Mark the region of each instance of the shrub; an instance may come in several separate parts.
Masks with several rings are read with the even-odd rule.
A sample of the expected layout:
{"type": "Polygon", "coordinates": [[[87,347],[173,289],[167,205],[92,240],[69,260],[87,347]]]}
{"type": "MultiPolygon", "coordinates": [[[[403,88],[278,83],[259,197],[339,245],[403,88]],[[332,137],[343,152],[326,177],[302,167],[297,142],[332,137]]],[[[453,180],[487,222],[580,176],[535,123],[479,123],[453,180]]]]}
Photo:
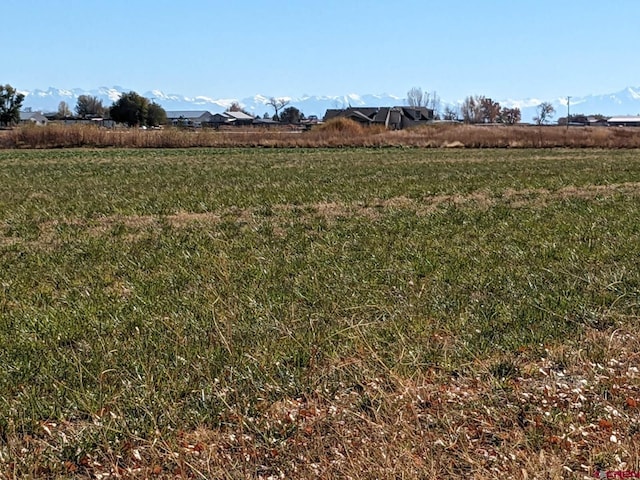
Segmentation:
{"type": "Polygon", "coordinates": [[[337,133],[358,136],[364,135],[365,129],[362,125],[355,121],[347,118],[338,117],[330,120],[317,128],[317,131],[323,133],[337,133]]]}

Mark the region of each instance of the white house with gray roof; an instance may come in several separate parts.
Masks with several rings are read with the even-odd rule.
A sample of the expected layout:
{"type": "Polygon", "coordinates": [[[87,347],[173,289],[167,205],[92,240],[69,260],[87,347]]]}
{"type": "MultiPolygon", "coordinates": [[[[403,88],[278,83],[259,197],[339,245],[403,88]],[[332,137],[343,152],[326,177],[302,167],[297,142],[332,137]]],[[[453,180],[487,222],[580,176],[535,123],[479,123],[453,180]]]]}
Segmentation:
{"type": "Polygon", "coordinates": [[[640,116],[615,116],[617,117],[612,117],[608,119],[609,126],[640,127],[640,116]]]}
{"type": "Polygon", "coordinates": [[[217,126],[222,125],[233,125],[237,126],[242,125],[250,125],[254,122],[254,117],[243,112],[239,111],[224,111],[226,112],[218,113],[214,114],[212,120],[213,124],[217,126]]]}
{"type": "Polygon", "coordinates": [[[47,125],[48,120],[41,112],[21,111],[20,114],[20,124],[31,124],[41,126],[47,125]]]}

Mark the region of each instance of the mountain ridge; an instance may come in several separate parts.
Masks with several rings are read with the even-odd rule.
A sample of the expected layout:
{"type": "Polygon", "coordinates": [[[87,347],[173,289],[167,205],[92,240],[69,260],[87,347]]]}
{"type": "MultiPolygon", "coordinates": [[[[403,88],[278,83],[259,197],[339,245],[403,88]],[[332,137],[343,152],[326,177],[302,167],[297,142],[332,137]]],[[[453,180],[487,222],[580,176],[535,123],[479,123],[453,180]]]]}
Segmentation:
{"type": "MultiPolygon", "coordinates": [[[[235,101],[252,114],[262,116],[266,113],[273,115],[272,107],[268,105],[269,97],[261,94],[243,98],[216,98],[204,95],[188,96],[177,93],[166,93],[156,88],[140,94],[160,104],[166,110],[208,110],[213,113],[225,111],[235,101]]],[[[385,93],[381,94],[359,94],[351,93],[337,96],[323,95],[303,95],[299,97],[283,97],[306,115],[316,115],[321,118],[327,109],[363,106],[378,107],[400,105],[406,103],[403,97],[385,93]]],[[[24,106],[36,111],[50,112],[57,111],[59,103],[64,100],[73,111],[79,95],[90,95],[101,99],[106,107],[119,98],[121,94],[131,90],[117,85],[110,87],[104,86],[89,90],[78,88],[66,89],[53,87],[43,90],[21,91],[25,96],[24,106]]],[[[607,116],[640,114],[640,87],[626,87],[618,92],[588,95],[581,97],[570,97],[569,107],[572,114],[601,114],[607,116]]],[[[531,121],[536,113],[536,108],[543,100],[534,98],[498,100],[502,106],[521,108],[523,121],[531,121]]],[[[566,115],[567,107],[567,97],[550,100],[556,111],[554,120],[566,115]]],[[[456,108],[462,101],[441,101],[441,108],[449,107],[456,108]]]]}

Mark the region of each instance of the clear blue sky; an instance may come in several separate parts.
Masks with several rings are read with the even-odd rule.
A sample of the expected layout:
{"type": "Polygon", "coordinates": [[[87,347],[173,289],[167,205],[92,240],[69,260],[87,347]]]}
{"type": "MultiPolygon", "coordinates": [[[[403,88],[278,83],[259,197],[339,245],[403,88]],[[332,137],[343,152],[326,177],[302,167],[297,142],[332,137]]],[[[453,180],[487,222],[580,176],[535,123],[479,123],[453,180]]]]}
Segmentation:
{"type": "Polygon", "coordinates": [[[21,90],[52,87],[89,89],[117,85],[141,92],[158,89],[167,93],[241,99],[258,93],[277,96],[366,94],[388,93],[403,96],[412,85],[437,92],[444,101],[453,101],[475,93],[499,99],[535,97],[546,101],[563,96],[615,92],[627,86],[640,86],[639,36],[640,0],[304,0],[193,0],[182,2],[171,0],[2,0],[2,24],[0,38],[4,59],[0,68],[0,83],[9,83],[21,90]]]}

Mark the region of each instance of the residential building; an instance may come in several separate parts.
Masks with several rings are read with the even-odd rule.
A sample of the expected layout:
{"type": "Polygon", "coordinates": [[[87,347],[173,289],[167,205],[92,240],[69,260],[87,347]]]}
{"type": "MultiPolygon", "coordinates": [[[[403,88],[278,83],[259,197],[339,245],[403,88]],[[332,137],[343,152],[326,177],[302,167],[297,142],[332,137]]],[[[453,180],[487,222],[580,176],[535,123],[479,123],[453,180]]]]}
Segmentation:
{"type": "Polygon", "coordinates": [[[609,118],[608,122],[609,126],[637,127],[640,127],[640,116],[620,116],[614,117],[609,118]]]}
{"type": "Polygon", "coordinates": [[[168,125],[198,128],[212,124],[213,115],[208,111],[166,111],[168,125]]]}
{"type": "Polygon", "coordinates": [[[246,126],[251,125],[254,121],[254,117],[243,112],[239,111],[226,111],[212,115],[211,122],[214,126],[230,125],[237,126],[246,126]]]}
{"type": "Polygon", "coordinates": [[[392,129],[402,129],[431,122],[434,118],[434,110],[422,107],[396,106],[394,107],[352,107],[345,109],[331,109],[327,110],[324,117],[324,122],[339,117],[348,118],[365,125],[383,125],[387,128],[392,129]]]}
{"type": "Polygon", "coordinates": [[[20,111],[20,124],[31,124],[41,126],[47,125],[48,119],[40,112],[24,111],[20,111]]]}

